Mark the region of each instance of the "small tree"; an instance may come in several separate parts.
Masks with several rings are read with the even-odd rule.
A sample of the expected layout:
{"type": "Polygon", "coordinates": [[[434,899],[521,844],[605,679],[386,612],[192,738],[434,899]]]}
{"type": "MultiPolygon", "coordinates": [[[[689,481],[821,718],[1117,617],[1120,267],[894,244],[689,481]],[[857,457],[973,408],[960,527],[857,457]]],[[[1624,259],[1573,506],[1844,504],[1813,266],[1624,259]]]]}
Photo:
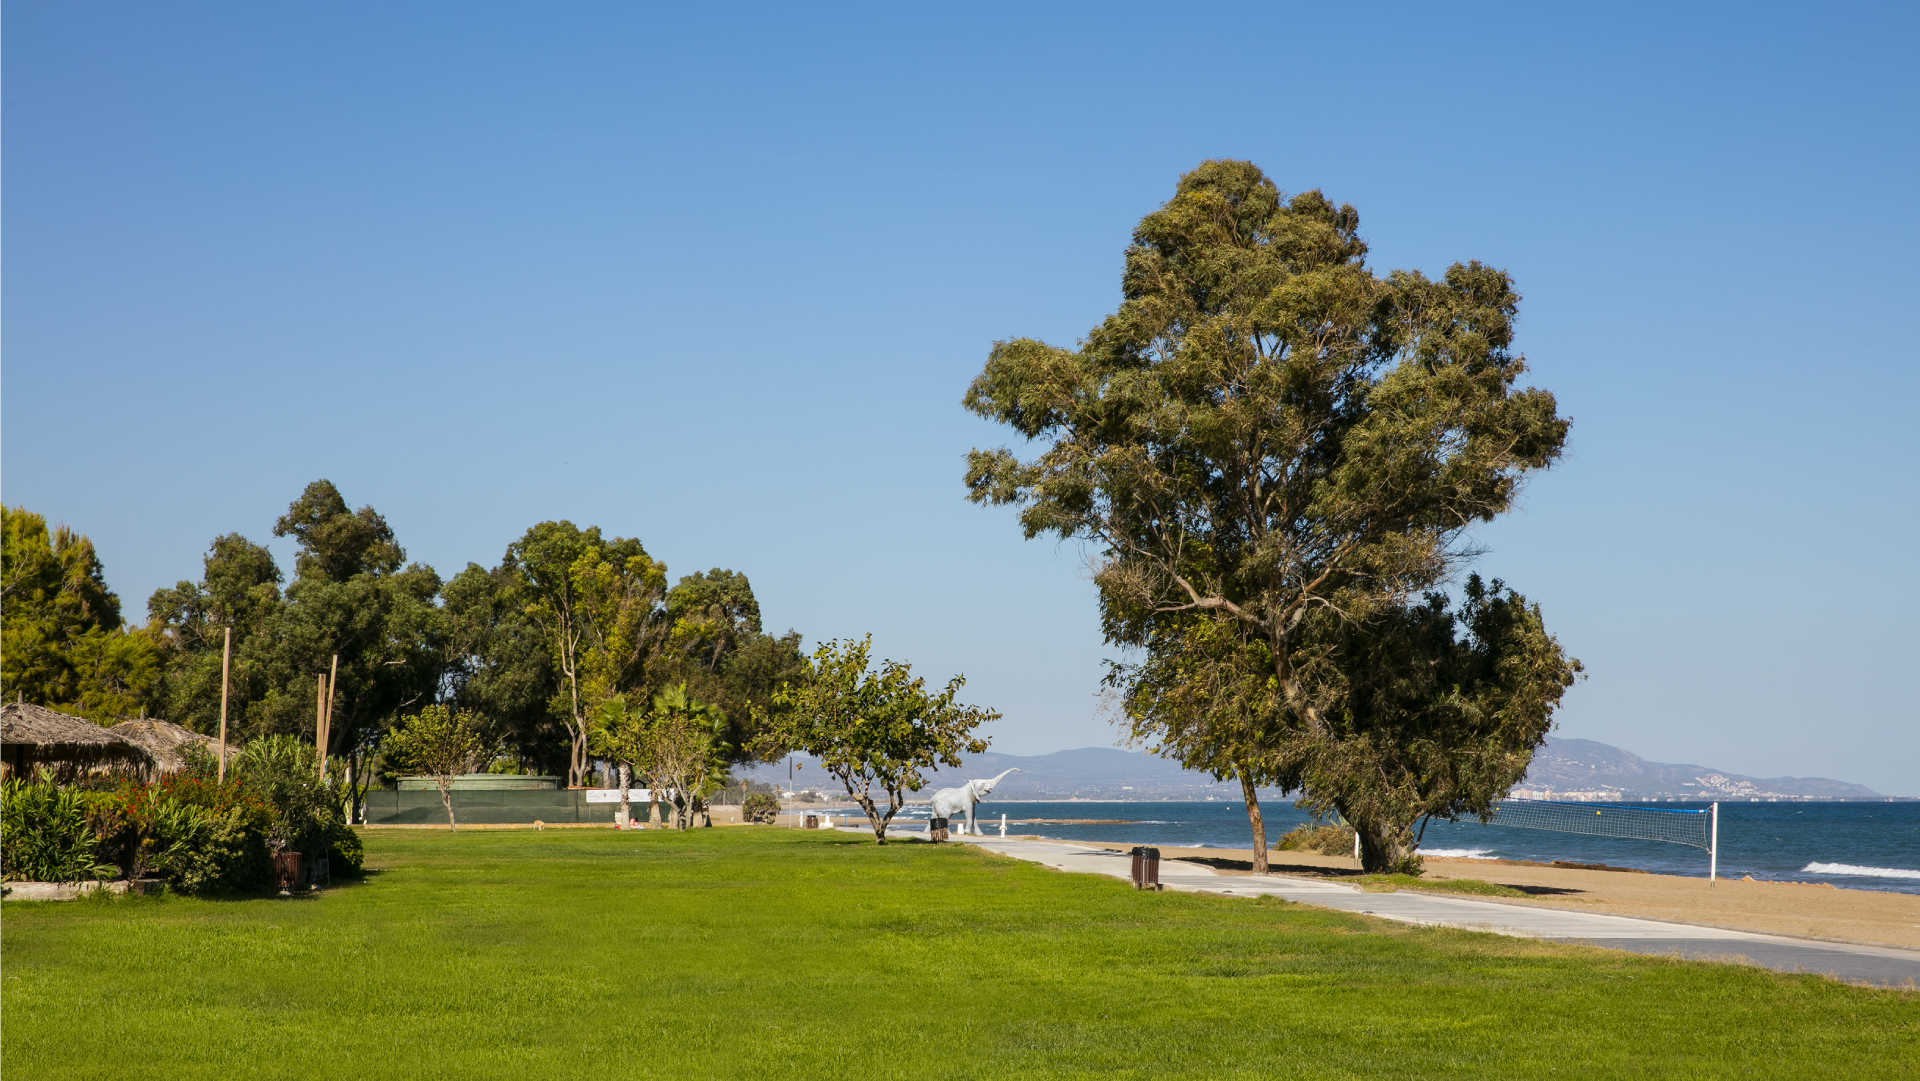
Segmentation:
{"type": "Polygon", "coordinates": [[[745,797],[741,806],[741,814],[743,822],[761,824],[774,822],[780,811],[780,805],[778,799],[768,792],[752,792],[745,797]]]}
{"type": "Polygon", "coordinates": [[[676,829],[689,829],[704,798],[714,789],[716,779],[724,775],[728,755],[720,735],[725,717],[718,709],[688,696],[684,683],[655,694],[648,718],[653,740],[653,776],[659,785],[671,793],[676,829]]]}
{"type": "MultiPolygon", "coordinates": [[[[650,732],[644,716],[632,710],[624,696],[617,695],[604,700],[595,711],[593,726],[589,734],[589,744],[594,754],[615,762],[620,792],[620,817],[622,822],[631,820],[630,801],[630,783],[635,768],[639,768],[643,775],[651,775],[644,763],[650,762],[652,752],[650,732]]],[[[656,791],[651,794],[655,803],[659,802],[656,791]]]]}
{"type": "Polygon", "coordinates": [[[996,711],[959,704],[956,699],[965,677],[956,675],[939,694],[928,694],[924,678],[914,677],[908,664],[886,660],[877,672],[869,671],[870,635],[857,642],[828,642],[814,651],[804,681],[786,686],[773,696],[774,711],[764,729],[763,757],[798,751],[816,756],[826,771],[838,779],[867,816],[878,843],[885,844],[887,826],[904,803],[905,793],[924,786],[924,771],[940,763],[958,767],[961,753],[983,753],[988,742],[973,735],[974,728],[1000,716],[996,711]],[[886,796],[886,810],[879,809],[873,790],[877,785],[886,796]]]}
{"type": "Polygon", "coordinates": [[[484,751],[477,721],[471,713],[452,709],[444,705],[432,705],[404,718],[386,739],[387,758],[398,766],[432,776],[436,782],[451,829],[457,828],[450,792],[452,777],[465,771],[484,751]]]}
{"type": "Polygon", "coordinates": [[[702,801],[725,771],[729,749],[720,737],[726,719],[718,709],[689,696],[683,683],[656,694],[647,712],[634,711],[622,695],[607,699],[596,711],[591,740],[594,752],[615,762],[620,779],[622,814],[629,814],[629,771],[636,771],[647,780],[655,804],[663,792],[669,795],[676,828],[689,829],[702,801]]]}

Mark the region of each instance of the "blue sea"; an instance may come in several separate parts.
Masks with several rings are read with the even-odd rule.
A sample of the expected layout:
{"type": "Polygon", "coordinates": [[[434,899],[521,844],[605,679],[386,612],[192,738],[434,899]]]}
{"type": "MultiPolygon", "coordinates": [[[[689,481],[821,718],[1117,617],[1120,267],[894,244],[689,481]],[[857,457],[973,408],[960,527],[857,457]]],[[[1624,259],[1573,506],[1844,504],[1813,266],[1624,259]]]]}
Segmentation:
{"type": "MultiPolygon", "coordinates": [[[[1839,887],[1920,894],[1920,802],[1721,803],[1719,874],[1727,878],[1826,883],[1839,887]]],[[[1236,802],[1006,802],[990,800],[980,805],[979,820],[988,833],[997,832],[1001,814],[1007,815],[1008,832],[1089,841],[1246,849],[1251,843],[1244,807],[1236,802]]],[[[1707,852],[1682,845],[1458,822],[1433,821],[1428,827],[1420,850],[1433,856],[1595,863],[1676,875],[1707,876],[1707,852]]],[[[1269,842],[1310,817],[1284,801],[1262,803],[1269,842]]],[[[1652,804],[1668,810],[1702,806],[1706,804],[1652,804]]],[[[907,808],[902,814],[925,818],[925,806],[907,808]]]]}

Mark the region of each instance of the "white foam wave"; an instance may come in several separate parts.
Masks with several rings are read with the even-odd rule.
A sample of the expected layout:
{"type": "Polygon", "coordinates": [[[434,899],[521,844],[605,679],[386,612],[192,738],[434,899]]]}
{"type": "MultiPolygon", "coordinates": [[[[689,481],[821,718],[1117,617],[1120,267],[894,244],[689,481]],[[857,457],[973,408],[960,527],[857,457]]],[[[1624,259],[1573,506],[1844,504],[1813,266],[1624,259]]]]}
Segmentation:
{"type": "Polygon", "coordinates": [[[1423,848],[1419,850],[1422,855],[1444,858],[1475,859],[1494,859],[1493,850],[1484,848],[1423,848]]]}
{"type": "Polygon", "coordinates": [[[1832,876],[1920,879],[1920,870],[1853,865],[1840,863],[1811,862],[1802,869],[1802,873],[1832,876]]]}

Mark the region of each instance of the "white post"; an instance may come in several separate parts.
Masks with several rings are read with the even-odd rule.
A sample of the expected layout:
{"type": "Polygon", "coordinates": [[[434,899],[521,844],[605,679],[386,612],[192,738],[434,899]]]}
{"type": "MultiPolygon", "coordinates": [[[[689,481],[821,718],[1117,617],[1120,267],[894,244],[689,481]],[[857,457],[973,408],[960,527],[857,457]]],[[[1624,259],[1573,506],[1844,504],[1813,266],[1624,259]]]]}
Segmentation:
{"type": "Polygon", "coordinates": [[[999,830],[999,836],[1003,838],[1007,835],[1007,815],[1002,812],[999,830]]]}
{"type": "Polygon", "coordinates": [[[1361,840],[1356,828],[1355,835],[1353,853],[1353,858],[1357,860],[1362,860],[1362,855],[1361,840]]]}
{"type": "Polygon", "coordinates": [[[1718,811],[1719,805],[1717,801],[1711,804],[1710,864],[1710,873],[1709,878],[1711,887],[1717,875],[1717,848],[1718,826],[1718,811]]]}

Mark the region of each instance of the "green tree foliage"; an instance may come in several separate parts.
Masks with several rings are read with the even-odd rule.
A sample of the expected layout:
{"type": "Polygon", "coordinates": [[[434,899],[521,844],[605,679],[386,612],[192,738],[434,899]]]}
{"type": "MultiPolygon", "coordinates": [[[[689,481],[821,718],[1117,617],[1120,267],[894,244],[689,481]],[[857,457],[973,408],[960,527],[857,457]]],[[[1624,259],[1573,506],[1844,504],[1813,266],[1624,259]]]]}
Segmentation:
{"type": "Polygon", "coordinates": [[[232,654],[229,676],[229,720],[234,738],[267,730],[264,720],[250,720],[253,705],[265,699],[272,678],[273,634],[283,614],[282,574],[269,550],[236,533],[216,537],[204,558],[200,582],[179,581],[174,587],[157,589],[148,602],[149,615],[163,636],[167,653],[161,711],[166,718],[202,732],[217,732],[219,710],[222,648],[225,630],[232,629],[232,654]]]}
{"type": "Polygon", "coordinates": [[[773,696],[773,710],[763,728],[761,752],[766,758],[797,751],[815,756],[827,772],[839,780],[867,817],[879,843],[884,844],[887,827],[904,802],[905,793],[924,786],[926,771],[941,763],[958,767],[961,754],[984,752],[988,743],[973,734],[980,724],[999,718],[998,712],[957,702],[965,676],[954,676],[940,692],[930,694],[923,678],[912,676],[910,665],[886,659],[876,672],[869,664],[871,638],[854,642],[827,642],[814,651],[802,681],[787,685],[773,696]],[[875,787],[887,798],[884,811],[877,802],[875,787]]]}
{"type": "Polygon", "coordinates": [[[666,596],[667,640],[657,664],[656,684],[675,682],[685,685],[698,699],[715,705],[725,717],[726,729],[721,740],[736,762],[750,755],[756,740],[755,719],[764,716],[778,687],[801,678],[806,666],[798,632],[791,630],[777,637],[763,632],[759,605],[745,574],[717,568],[682,578],[666,596]]]}
{"type": "Polygon", "coordinates": [[[146,712],[160,701],[162,651],[159,634],[146,628],[122,628],[120,601],[105,583],[102,565],[90,540],[63,525],[50,531],[44,518],[25,509],[0,507],[0,605],[4,605],[5,619],[0,625],[0,693],[105,722],[146,712]]]}
{"type": "Polygon", "coordinates": [[[661,613],[666,577],[666,566],[650,557],[637,539],[603,538],[597,526],[582,530],[568,521],[538,523],[510,546],[502,566],[525,586],[527,617],[540,627],[560,680],[564,721],[569,735],[568,784],[580,785],[587,769],[590,717],[599,704],[614,695],[646,687],[647,668],[664,636],[665,622],[661,613]]]}
{"type": "Polygon", "coordinates": [[[760,824],[769,824],[775,822],[781,809],[778,799],[772,794],[765,792],[751,792],[744,797],[741,807],[742,820],[747,823],[760,824]]]}
{"type": "Polygon", "coordinates": [[[1116,669],[1136,733],[1191,764],[1241,778],[1262,857],[1266,843],[1251,793],[1256,782],[1303,789],[1309,802],[1326,795],[1337,755],[1303,756],[1302,745],[1340,746],[1339,718],[1353,709],[1336,674],[1355,629],[1393,622],[1401,605],[1448,580],[1464,558],[1463,532],[1509,508],[1524,474],[1558,458],[1568,429],[1550,393],[1518,385],[1526,364],[1510,347],[1518,298],[1506,273],[1476,262],[1453,265],[1439,281],[1405,270],[1378,277],[1367,268],[1356,213],[1313,191],[1287,199],[1250,163],[1211,160],[1182,178],[1172,200],[1140,222],[1126,255],[1121,306],[1072,351],[1025,338],[998,343],[964,398],[968,408],[1041,445],[1028,461],[1005,449],[970,453],[966,481],[973,501],[1018,505],[1025,534],[1085,538],[1104,550],[1096,577],[1106,638],[1146,659],[1116,669]],[[1148,711],[1175,692],[1141,685],[1195,672],[1228,692],[1218,706],[1194,696],[1173,712],[1148,711]]]}
{"type": "Polygon", "coordinates": [[[627,789],[630,768],[646,780],[656,804],[665,796],[672,806],[676,829],[690,829],[706,798],[721,786],[733,754],[726,740],[725,714],[716,707],[690,696],[684,683],[656,692],[646,710],[633,709],[624,696],[615,695],[602,702],[596,713],[590,741],[594,752],[615,762],[620,770],[621,812],[630,813],[627,789]]]}
{"type": "Polygon", "coordinates": [[[1546,630],[1538,608],[1497,580],[1490,584],[1470,575],[1458,611],[1443,594],[1430,594],[1422,604],[1391,608],[1366,621],[1328,626],[1336,640],[1316,655],[1308,677],[1328,702],[1326,735],[1295,728],[1283,731],[1279,753],[1287,776],[1298,776],[1305,808],[1319,814],[1337,810],[1361,835],[1363,865],[1374,871],[1418,873],[1413,822],[1427,818],[1491,817],[1495,802],[1523,778],[1533,751],[1547,735],[1553,711],[1581,668],[1546,630]]]}
{"type": "Polygon", "coordinates": [[[450,704],[480,717],[487,742],[543,773],[566,773],[569,744],[564,691],[546,633],[528,613],[528,588],[522,576],[503,566],[491,570],[472,563],[448,582],[442,592],[448,639],[445,691],[450,704]]]}
{"type": "Polygon", "coordinates": [[[330,670],[332,656],[339,656],[328,752],[365,753],[400,712],[432,699],[438,689],[445,653],[437,599],[442,581],[430,566],[404,563],[405,555],[383,517],[368,507],[351,510],[334,485],[325,479],[313,482],[274,525],[275,536],[292,536],[298,543],[295,580],[286,589],[287,602],[275,636],[277,679],[265,705],[272,731],[310,731],[314,706],[313,676],[330,670]]]}
{"type": "Polygon", "coordinates": [[[718,671],[724,658],[762,631],[760,608],[746,575],[717,568],[683,577],[665,597],[671,647],[684,655],[692,665],[711,671],[718,671]]]}
{"type": "Polygon", "coordinates": [[[651,799],[656,807],[660,801],[661,788],[651,779],[655,760],[653,730],[646,712],[633,709],[625,696],[616,694],[598,703],[589,727],[589,745],[591,752],[615,763],[620,794],[619,813],[622,821],[630,821],[631,811],[630,787],[635,774],[648,779],[651,799]]]}
{"type": "Polygon", "coordinates": [[[405,555],[384,518],[368,506],[353,511],[332,483],[323,479],[310,484],[275,524],[274,533],[296,541],[296,579],[281,593],[279,571],[267,549],[233,534],[215,539],[205,560],[202,581],[155,591],[149,611],[165,633],[170,649],[166,696],[172,719],[209,733],[217,726],[222,633],[230,625],[235,635],[228,724],[235,739],[312,732],[316,705],[315,676],[328,673],[339,656],[328,753],[345,755],[361,791],[367,782],[367,758],[397,713],[433,698],[444,674],[447,648],[444,616],[436,603],[442,582],[430,566],[405,563],[405,555]]]}
{"type": "Polygon", "coordinates": [[[435,703],[406,717],[387,735],[385,751],[387,761],[400,768],[434,777],[447,814],[450,829],[457,828],[450,792],[452,777],[472,770],[487,753],[479,725],[472,714],[435,703]]]}

